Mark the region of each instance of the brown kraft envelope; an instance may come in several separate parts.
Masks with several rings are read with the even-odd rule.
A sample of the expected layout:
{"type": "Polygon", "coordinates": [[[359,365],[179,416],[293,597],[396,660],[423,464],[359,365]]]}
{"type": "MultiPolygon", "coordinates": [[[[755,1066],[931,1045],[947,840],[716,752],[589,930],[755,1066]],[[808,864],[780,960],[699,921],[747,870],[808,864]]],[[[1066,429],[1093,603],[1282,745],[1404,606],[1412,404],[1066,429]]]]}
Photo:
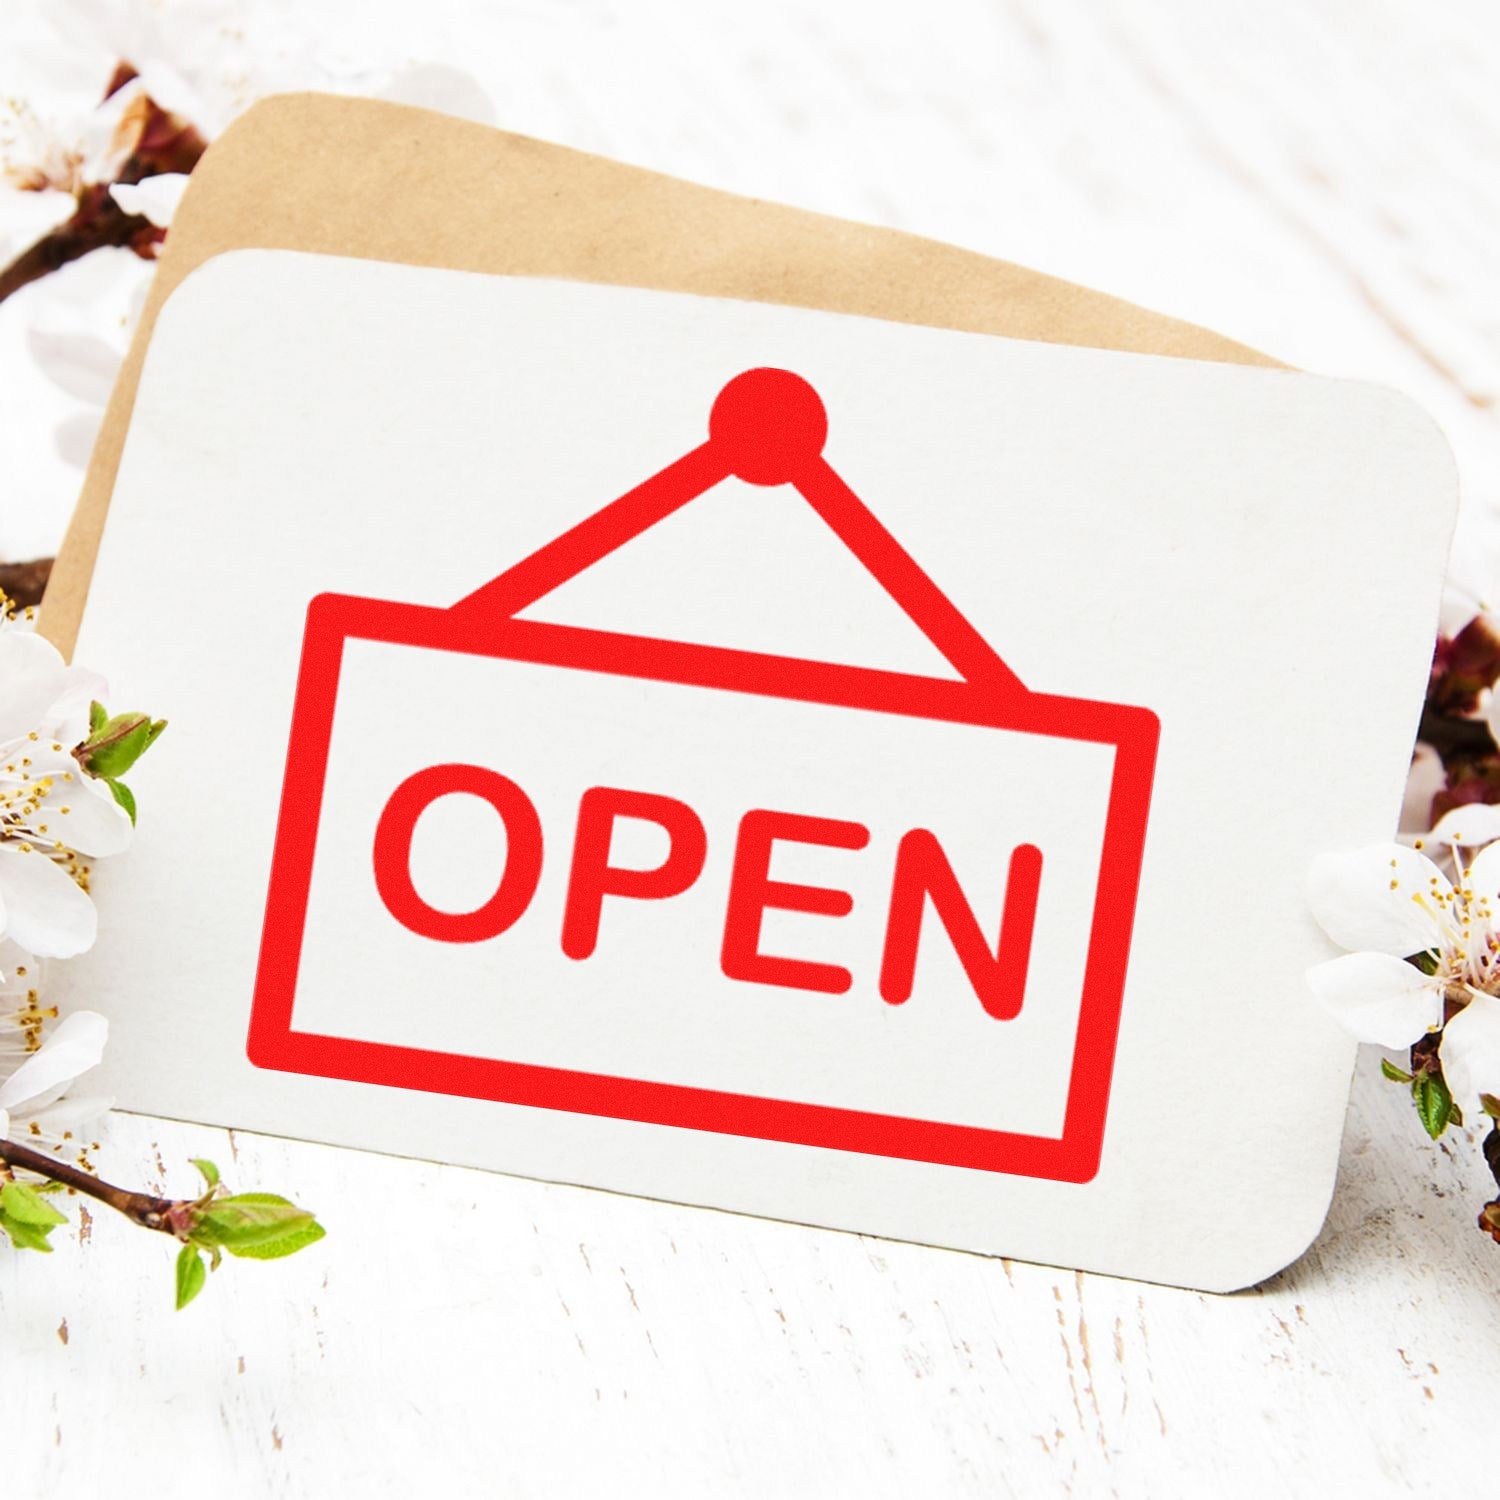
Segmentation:
{"type": "Polygon", "coordinates": [[[52,573],[39,629],[70,657],[75,642],[147,346],[164,299],[193,269],[217,254],[240,248],[286,249],[495,274],[545,276],[793,305],[1023,339],[1241,364],[1276,365],[1275,361],[1217,334],[1041,273],[923,238],[729,194],[614,161],[419,109],[370,100],[298,93],[265,100],[240,117],[201,159],[178,211],[141,320],[113,391],[76,510],[52,573]]]}

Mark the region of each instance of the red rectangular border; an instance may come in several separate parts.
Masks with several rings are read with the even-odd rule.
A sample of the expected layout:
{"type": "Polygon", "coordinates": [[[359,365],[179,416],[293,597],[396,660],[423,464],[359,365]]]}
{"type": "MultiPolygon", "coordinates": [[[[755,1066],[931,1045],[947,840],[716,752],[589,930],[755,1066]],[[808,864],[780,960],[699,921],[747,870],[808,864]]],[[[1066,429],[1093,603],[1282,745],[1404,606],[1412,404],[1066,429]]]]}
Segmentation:
{"type": "Polygon", "coordinates": [[[1102,1146],[1159,732],[1157,716],[1143,708],[1025,692],[1003,693],[959,680],[949,681],[505,618],[486,621],[478,647],[472,614],[327,593],[309,603],[247,1045],[249,1060],[261,1068],[1081,1184],[1097,1174],[1102,1146]],[[649,679],[1113,745],[1115,756],[1063,1133],[1053,1138],[300,1032],[291,1023],[344,644],[350,638],[649,679]]]}

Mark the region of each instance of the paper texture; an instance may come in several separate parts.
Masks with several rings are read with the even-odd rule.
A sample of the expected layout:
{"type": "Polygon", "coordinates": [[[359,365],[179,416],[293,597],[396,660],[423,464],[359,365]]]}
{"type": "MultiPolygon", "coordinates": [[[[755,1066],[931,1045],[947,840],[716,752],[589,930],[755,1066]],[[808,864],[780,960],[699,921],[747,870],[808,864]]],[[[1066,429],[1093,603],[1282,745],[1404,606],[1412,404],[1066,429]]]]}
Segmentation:
{"type": "Polygon", "coordinates": [[[1271,364],[1275,362],[1215,334],[1037,272],[915,237],[731,195],[550,144],[408,107],[366,100],[300,94],[264,101],[234,123],[200,163],[177,214],[149,300],[111,400],[75,517],[51,577],[41,629],[71,655],[146,347],[162,302],[192,269],[214,255],[239,247],[285,248],[494,273],[561,277],[784,303],[1023,338],[1230,362],[1271,364]]]}
{"type": "MultiPolygon", "coordinates": [[[[173,743],[134,775],[145,816],[129,861],[99,870],[100,942],[59,976],[72,1004],[107,984],[119,1023],[105,1077],[124,1107],[416,1154],[661,1197],[1214,1289],[1253,1283],[1296,1256],[1321,1224],[1335,1171],[1352,1046],[1308,1001],[1302,970],[1328,952],[1301,901],[1301,873],[1316,852],[1389,836],[1419,710],[1453,508],[1453,470],[1437,430],[1401,396],[1300,374],[1018,342],[745,302],[247,251],[207,264],[166,303],[146,363],[79,649],[127,697],[171,718],[173,743]],[[1100,1168],[1085,1184],[253,1067],[244,1048],[306,605],[327,590],[444,609],[704,440],[707,403],[735,372],[762,364],[797,370],[828,405],[828,460],[1024,683],[1036,690],[1152,709],[1163,731],[1100,1168]]],[[[327,1034],[703,1084],[752,1096],[777,1084],[797,1100],[1005,1129],[1053,1130],[1108,766],[1085,746],[1040,755],[953,725],[878,724],[797,704],[688,711],[680,689],[564,684],[540,669],[354,643],[346,651],[294,1020],[327,1034]],[[371,886],[371,824],[392,783],[420,766],[456,760],[492,765],[534,793],[547,843],[534,909],[489,945],[424,941],[391,920],[371,886]],[[1059,905],[1038,905],[1037,967],[1017,1022],[982,1015],[929,911],[912,999],[895,1008],[874,989],[894,840],[924,819],[946,841],[975,905],[994,912],[996,846],[1033,839],[1059,872],[1059,905]],[[782,846],[774,876],[851,890],[849,917],[769,916],[763,947],[847,964],[854,983],[837,997],[728,984],[712,963],[736,818],[756,805],[861,822],[873,836],[859,851],[782,846]],[[596,953],[580,962],[559,955],[556,940],[574,808],[587,785],[638,787],[679,796],[701,816],[709,844],[702,881],[676,901],[605,901],[596,953]]],[[[941,675],[928,645],[794,496],[727,481],[525,612],[531,618],[602,630],[677,633],[713,645],[941,675]]],[[[411,872],[436,904],[469,905],[508,840],[446,805],[414,836],[411,872]]],[[[649,864],[661,850],[624,844],[614,862],[649,864]]]]}

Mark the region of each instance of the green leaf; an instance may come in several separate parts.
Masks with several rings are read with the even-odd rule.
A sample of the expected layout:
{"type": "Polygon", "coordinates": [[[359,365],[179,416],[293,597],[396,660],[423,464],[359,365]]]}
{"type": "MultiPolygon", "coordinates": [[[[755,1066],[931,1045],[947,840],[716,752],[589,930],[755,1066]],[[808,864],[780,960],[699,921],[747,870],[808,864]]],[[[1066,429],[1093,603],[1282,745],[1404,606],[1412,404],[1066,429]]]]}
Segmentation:
{"type": "Polygon", "coordinates": [[[14,1248],[20,1250],[29,1249],[50,1253],[53,1248],[47,1240],[52,1228],[43,1228],[13,1219],[0,1208],[0,1229],[5,1232],[14,1248]]]}
{"type": "Polygon", "coordinates": [[[1418,968],[1420,972],[1429,976],[1436,973],[1439,963],[1439,956],[1435,951],[1427,950],[1412,956],[1408,961],[1418,968]]]}
{"type": "Polygon", "coordinates": [[[1391,1081],[1409,1085],[1414,1082],[1413,1075],[1400,1069],[1387,1059],[1382,1058],[1380,1064],[1382,1073],[1385,1078],[1391,1081]]]}
{"type": "Polygon", "coordinates": [[[278,1195],[263,1193],[248,1193],[216,1200],[205,1207],[194,1230],[194,1238],[205,1244],[217,1244],[234,1256],[273,1243],[315,1222],[313,1214],[278,1195]]]}
{"type": "Polygon", "coordinates": [[[207,1272],[201,1253],[195,1246],[189,1244],[183,1246],[176,1263],[176,1308],[180,1311],[195,1299],[205,1285],[207,1272]]]}
{"type": "Polygon", "coordinates": [[[31,1249],[49,1253],[52,1249],[48,1237],[54,1228],[66,1222],[64,1217],[43,1200],[34,1188],[28,1184],[12,1181],[0,1186],[0,1225],[16,1249],[31,1249]]]}
{"type": "Polygon", "coordinates": [[[108,715],[104,705],[96,700],[92,702],[90,707],[89,724],[90,733],[95,734],[104,727],[108,719],[108,715]]]}
{"type": "Polygon", "coordinates": [[[107,780],[123,775],[134,765],[149,743],[152,726],[149,719],[139,714],[123,714],[111,719],[85,742],[80,757],[82,764],[93,775],[107,780]]]}
{"type": "Polygon", "coordinates": [[[257,1244],[238,1247],[226,1246],[230,1254],[243,1258],[270,1260],[291,1255],[324,1238],[327,1232],[314,1218],[299,1228],[289,1229],[283,1236],[257,1244]]]}
{"type": "Polygon", "coordinates": [[[115,800],[127,813],[133,826],[136,822],[136,802],[133,794],[123,782],[113,779],[105,778],[105,783],[109,788],[115,800]]]}
{"type": "Polygon", "coordinates": [[[220,1182],[220,1172],[214,1163],[208,1159],[196,1158],[190,1161],[203,1177],[207,1188],[212,1189],[218,1186],[220,1182]]]}
{"type": "Polygon", "coordinates": [[[149,749],[156,741],[168,726],[168,721],[162,719],[152,723],[145,748],[149,749]]]}
{"type": "Polygon", "coordinates": [[[1481,1109],[1486,1116],[1496,1119],[1500,1119],[1500,1099],[1493,1095],[1482,1092],[1480,1096],[1481,1109]]]}
{"type": "Polygon", "coordinates": [[[9,1217],[21,1222],[38,1226],[55,1227],[66,1222],[65,1217],[45,1201],[33,1186],[19,1181],[10,1181],[0,1191],[0,1205],[9,1217]]]}
{"type": "Polygon", "coordinates": [[[1437,1140],[1450,1122],[1457,1123],[1461,1118],[1446,1084],[1440,1072],[1424,1072],[1415,1079],[1412,1085],[1413,1096],[1423,1127],[1432,1139],[1437,1140]]]}

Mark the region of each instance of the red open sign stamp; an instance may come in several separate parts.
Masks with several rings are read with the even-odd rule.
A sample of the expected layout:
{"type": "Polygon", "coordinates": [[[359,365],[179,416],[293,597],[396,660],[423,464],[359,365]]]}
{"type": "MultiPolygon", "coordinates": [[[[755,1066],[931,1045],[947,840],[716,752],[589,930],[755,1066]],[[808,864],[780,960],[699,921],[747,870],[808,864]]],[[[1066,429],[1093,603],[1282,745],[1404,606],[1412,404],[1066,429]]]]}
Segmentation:
{"type": "MultiPolygon", "coordinates": [[[[706,442],[448,609],[325,593],[309,605],[248,1039],[249,1058],[260,1067],[690,1129],[1065,1181],[1086,1182],[1099,1168],[1154,768],[1159,723],[1149,709],[1031,692],[823,458],[827,416],[812,386],[783,370],[755,369],[732,380],[714,402],[706,442]],[[374,643],[586,674],[998,731],[1062,746],[1079,742],[1108,749],[1112,762],[1086,933],[1061,1130],[1053,1135],[524,1059],[338,1035],[297,1023],[299,988],[343,668],[351,643],[374,643]],[[792,485],[946,658],[962,680],[925,677],[518,619],[518,612],[731,475],[752,485],[792,485]]],[[[672,788],[596,784],[585,788],[565,830],[544,831],[534,793],[499,767],[443,759],[388,787],[363,859],[389,919],[433,944],[502,944],[532,905],[545,858],[570,861],[556,946],[570,964],[592,963],[602,910],[612,902],[670,902],[696,886],[705,867],[709,835],[698,811],[672,788]],[[456,792],[486,800],[505,825],[505,864],[485,902],[457,912],[427,902],[412,875],[411,848],[417,821],[436,800],[456,792]],[[668,853],[650,868],[612,864],[611,833],[626,818],[656,825],[668,853]]],[[[1039,892],[1049,879],[1048,852],[1025,840],[1003,850],[1005,886],[998,914],[971,906],[940,839],[929,828],[908,827],[893,851],[878,964],[878,998],[889,1007],[909,1004],[919,944],[947,940],[957,956],[977,1010],[999,1027],[1049,1000],[1026,987],[1039,892]]],[[[848,966],[772,951],[763,931],[768,912],[843,917],[853,902],[844,890],[771,878],[776,843],[858,852],[871,838],[860,820],[751,806],[739,821],[715,939],[719,970],[727,980],[827,997],[850,990],[848,966]]]]}

